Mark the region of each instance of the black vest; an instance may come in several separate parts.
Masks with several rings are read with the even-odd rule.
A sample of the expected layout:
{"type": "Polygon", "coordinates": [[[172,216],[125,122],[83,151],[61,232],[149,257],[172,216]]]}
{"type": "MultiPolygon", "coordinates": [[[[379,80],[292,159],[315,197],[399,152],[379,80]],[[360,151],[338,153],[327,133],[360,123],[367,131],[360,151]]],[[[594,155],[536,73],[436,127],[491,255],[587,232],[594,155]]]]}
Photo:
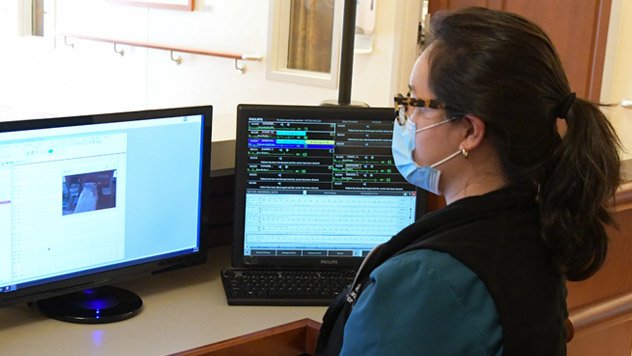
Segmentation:
{"type": "Polygon", "coordinates": [[[445,252],[457,259],[477,274],[489,291],[498,311],[503,332],[504,355],[535,355],[542,356],[566,354],[566,334],[564,325],[567,315],[565,299],[566,291],[563,278],[553,265],[549,254],[541,238],[539,213],[533,190],[522,187],[513,187],[492,192],[482,196],[470,197],[455,202],[438,211],[426,215],[374,250],[361,267],[354,285],[337,297],[326,312],[317,345],[317,355],[338,355],[342,347],[344,326],[355,301],[366,285],[370,272],[390,257],[415,249],[430,249],[445,252]]]}

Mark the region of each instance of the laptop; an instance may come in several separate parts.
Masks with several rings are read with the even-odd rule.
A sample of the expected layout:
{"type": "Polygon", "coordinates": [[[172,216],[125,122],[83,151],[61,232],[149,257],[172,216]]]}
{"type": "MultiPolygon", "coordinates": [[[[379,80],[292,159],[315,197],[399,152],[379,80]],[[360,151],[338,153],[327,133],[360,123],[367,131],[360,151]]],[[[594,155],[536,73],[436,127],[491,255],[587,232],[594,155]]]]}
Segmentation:
{"type": "Polygon", "coordinates": [[[393,108],[263,105],[241,105],[237,109],[234,240],[231,259],[232,267],[221,272],[229,304],[284,305],[326,305],[350,282],[363,259],[375,246],[384,242],[420,217],[425,212],[426,194],[404,180],[394,165],[391,150],[392,129],[395,115],[393,108]],[[262,286],[243,285],[238,279],[253,280],[254,285],[261,274],[271,275],[280,280],[262,282],[262,286]],[[302,286],[285,280],[287,274],[308,282],[302,286]],[[277,289],[290,285],[290,295],[277,289]]]}

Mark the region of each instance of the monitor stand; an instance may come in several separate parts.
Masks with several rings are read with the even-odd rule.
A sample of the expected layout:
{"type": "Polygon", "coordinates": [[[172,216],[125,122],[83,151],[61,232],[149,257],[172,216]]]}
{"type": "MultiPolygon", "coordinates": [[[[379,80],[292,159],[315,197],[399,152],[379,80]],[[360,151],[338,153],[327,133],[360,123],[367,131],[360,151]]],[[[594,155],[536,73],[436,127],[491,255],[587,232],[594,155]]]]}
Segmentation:
{"type": "Polygon", "coordinates": [[[320,106],[340,106],[361,107],[369,107],[368,103],[357,101],[350,101],[350,103],[346,104],[341,104],[337,101],[335,100],[329,99],[321,102],[320,106]]]}
{"type": "Polygon", "coordinates": [[[139,296],[130,291],[115,287],[105,286],[100,288],[89,289],[38,301],[37,306],[43,314],[55,319],[68,322],[88,324],[95,324],[115,322],[127,319],[139,313],[142,307],[142,301],[139,296]]]}

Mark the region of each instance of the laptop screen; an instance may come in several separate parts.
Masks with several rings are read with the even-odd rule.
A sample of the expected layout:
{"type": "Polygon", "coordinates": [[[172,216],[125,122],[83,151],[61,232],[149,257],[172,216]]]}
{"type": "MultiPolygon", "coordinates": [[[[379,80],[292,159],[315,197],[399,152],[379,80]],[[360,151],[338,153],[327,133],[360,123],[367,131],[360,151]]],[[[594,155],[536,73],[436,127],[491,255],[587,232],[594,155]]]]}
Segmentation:
{"type": "Polygon", "coordinates": [[[384,242],[413,222],[423,211],[426,196],[403,179],[394,165],[391,150],[391,141],[394,116],[393,108],[377,108],[271,106],[240,105],[238,109],[236,163],[236,211],[235,248],[233,259],[234,265],[354,266],[374,247],[384,242]]]}

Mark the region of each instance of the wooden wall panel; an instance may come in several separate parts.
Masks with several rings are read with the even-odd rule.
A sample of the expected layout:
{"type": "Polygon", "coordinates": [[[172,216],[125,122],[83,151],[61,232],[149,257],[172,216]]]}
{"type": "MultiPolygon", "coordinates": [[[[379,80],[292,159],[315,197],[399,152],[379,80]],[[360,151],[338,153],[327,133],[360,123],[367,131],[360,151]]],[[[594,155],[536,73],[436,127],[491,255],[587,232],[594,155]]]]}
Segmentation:
{"type": "Polygon", "coordinates": [[[632,210],[626,210],[624,211],[616,212],[614,216],[619,226],[618,230],[612,227],[607,228],[608,234],[610,241],[607,259],[602,268],[594,276],[587,280],[579,282],[567,282],[568,292],[569,290],[567,301],[569,309],[580,307],[600,300],[632,291],[632,210]]]}
{"type": "Polygon", "coordinates": [[[606,39],[610,14],[611,0],[528,0],[429,0],[429,11],[433,13],[440,10],[449,10],[472,6],[478,6],[509,11],[525,16],[543,28],[551,38],[558,51],[566,71],[572,89],[580,97],[595,101],[599,100],[602,80],[605,54],[606,39]]]}
{"type": "Polygon", "coordinates": [[[572,89],[581,97],[598,101],[603,73],[603,60],[605,56],[605,45],[611,0],[573,0],[535,1],[538,5],[534,7],[534,1],[508,0],[505,4],[504,10],[520,14],[534,21],[544,29],[553,42],[560,55],[572,89]]]}
{"type": "Polygon", "coordinates": [[[435,11],[449,9],[457,9],[476,6],[480,7],[484,7],[494,9],[503,9],[503,0],[429,0],[429,12],[434,13],[435,11]]]}

